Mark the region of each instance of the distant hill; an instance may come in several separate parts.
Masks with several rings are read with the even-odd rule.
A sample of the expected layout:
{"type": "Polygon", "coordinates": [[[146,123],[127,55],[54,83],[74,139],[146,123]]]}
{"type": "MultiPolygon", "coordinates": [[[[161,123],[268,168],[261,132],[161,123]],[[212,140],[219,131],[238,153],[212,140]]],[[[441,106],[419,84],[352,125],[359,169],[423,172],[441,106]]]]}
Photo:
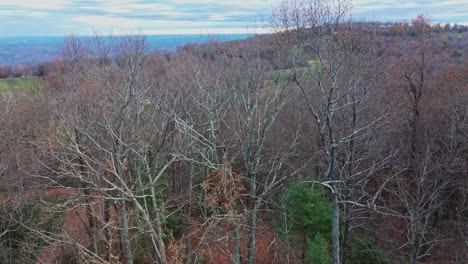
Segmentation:
{"type": "MultiPolygon", "coordinates": [[[[0,64],[18,65],[19,64],[32,64],[52,60],[60,56],[62,46],[66,37],[0,37],[0,64]]],[[[180,46],[191,43],[201,43],[206,42],[211,39],[226,41],[240,39],[244,39],[250,36],[249,34],[227,34],[223,35],[155,35],[147,36],[148,51],[152,51],[156,50],[163,51],[170,51],[180,46]]],[[[89,37],[80,37],[83,38],[91,38],[89,37]]]]}

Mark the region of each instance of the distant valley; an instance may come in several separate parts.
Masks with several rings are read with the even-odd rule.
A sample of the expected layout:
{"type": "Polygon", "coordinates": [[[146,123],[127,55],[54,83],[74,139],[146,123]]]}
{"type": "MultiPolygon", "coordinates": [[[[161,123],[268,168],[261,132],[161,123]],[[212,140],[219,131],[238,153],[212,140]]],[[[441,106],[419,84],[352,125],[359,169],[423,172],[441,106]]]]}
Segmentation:
{"type": "MultiPolygon", "coordinates": [[[[62,48],[66,37],[0,37],[0,64],[18,65],[23,64],[34,64],[52,60],[60,57],[62,48]]],[[[206,42],[212,39],[222,41],[226,41],[240,39],[244,39],[250,36],[249,34],[226,34],[224,35],[155,35],[147,36],[147,51],[170,51],[175,49],[180,46],[191,43],[201,43],[206,42]]],[[[79,37],[82,38],[92,38],[90,37],[79,37]]]]}

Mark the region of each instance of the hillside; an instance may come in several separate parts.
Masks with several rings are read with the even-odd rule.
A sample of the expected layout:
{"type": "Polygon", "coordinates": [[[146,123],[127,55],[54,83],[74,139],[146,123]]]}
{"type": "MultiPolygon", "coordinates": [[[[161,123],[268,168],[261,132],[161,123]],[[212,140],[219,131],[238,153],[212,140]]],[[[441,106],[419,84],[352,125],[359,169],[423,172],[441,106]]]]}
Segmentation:
{"type": "Polygon", "coordinates": [[[187,44],[169,52],[147,50],[149,38],[133,34],[107,43],[107,36],[97,34],[92,38],[69,37],[64,42],[61,58],[38,65],[40,77],[0,78],[0,263],[311,263],[316,264],[465,263],[468,259],[468,134],[468,33],[464,27],[454,28],[431,24],[427,17],[418,15],[409,23],[353,22],[343,9],[304,2],[304,6],[281,6],[271,14],[276,33],[234,40],[187,44]]]}

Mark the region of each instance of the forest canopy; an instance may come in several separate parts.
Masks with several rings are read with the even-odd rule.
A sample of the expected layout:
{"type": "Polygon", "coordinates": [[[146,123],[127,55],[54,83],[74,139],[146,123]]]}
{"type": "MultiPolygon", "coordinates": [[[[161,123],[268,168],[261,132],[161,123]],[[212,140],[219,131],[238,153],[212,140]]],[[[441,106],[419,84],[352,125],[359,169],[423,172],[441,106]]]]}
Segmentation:
{"type": "MultiPolygon", "coordinates": [[[[467,124],[468,120],[468,35],[466,26],[433,24],[427,16],[418,15],[409,23],[356,22],[350,19],[351,2],[345,0],[315,1],[283,1],[272,13],[269,24],[275,33],[233,41],[186,45],[173,52],[146,52],[144,35],[112,37],[98,35],[84,40],[71,35],[65,42],[61,59],[42,64],[33,89],[17,89],[12,83],[0,92],[0,263],[342,263],[464,263],[468,258],[468,162],[467,124]]],[[[14,68],[0,65],[0,77],[11,77],[14,68]]],[[[25,68],[17,77],[25,75],[25,68]]]]}

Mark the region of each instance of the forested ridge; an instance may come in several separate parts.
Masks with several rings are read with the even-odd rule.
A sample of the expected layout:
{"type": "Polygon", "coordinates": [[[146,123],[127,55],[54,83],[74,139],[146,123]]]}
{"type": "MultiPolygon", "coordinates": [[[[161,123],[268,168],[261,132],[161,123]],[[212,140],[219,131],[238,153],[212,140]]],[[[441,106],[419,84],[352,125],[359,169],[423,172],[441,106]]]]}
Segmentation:
{"type": "Polygon", "coordinates": [[[62,59],[38,66],[41,80],[31,89],[1,89],[0,97],[0,263],[331,263],[335,264],[422,263],[466,263],[468,259],[468,142],[467,137],[468,107],[468,36],[466,27],[434,24],[426,16],[418,15],[409,23],[356,22],[349,18],[351,3],[345,0],[328,1],[285,1],[273,10],[269,23],[274,33],[233,41],[186,45],[168,53],[145,52],[145,36],[110,37],[97,35],[84,40],[70,35],[63,48],[62,59]]]}

